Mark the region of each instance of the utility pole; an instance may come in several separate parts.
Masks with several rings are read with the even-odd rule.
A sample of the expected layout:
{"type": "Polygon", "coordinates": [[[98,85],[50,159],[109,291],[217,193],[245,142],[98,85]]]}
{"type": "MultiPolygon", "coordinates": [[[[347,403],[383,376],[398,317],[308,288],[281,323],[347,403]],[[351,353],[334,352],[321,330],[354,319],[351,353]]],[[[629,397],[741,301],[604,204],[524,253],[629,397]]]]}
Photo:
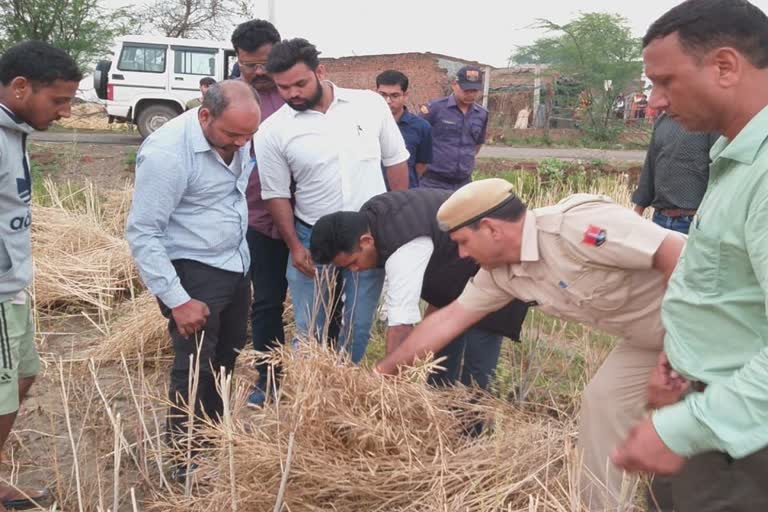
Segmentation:
{"type": "Polygon", "coordinates": [[[483,88],[483,98],[482,103],[483,107],[487,109],[488,105],[488,99],[490,86],[491,74],[491,69],[490,65],[485,67],[485,72],[483,88]]]}
{"type": "Polygon", "coordinates": [[[276,25],[275,4],[275,0],[268,0],[268,21],[274,25],[276,25]]]}

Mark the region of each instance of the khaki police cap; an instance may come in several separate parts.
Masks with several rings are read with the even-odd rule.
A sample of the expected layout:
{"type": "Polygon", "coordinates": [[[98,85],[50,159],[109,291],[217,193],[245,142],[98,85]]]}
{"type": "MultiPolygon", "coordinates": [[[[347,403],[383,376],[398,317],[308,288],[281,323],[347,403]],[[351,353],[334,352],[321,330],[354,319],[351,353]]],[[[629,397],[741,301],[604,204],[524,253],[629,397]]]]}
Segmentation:
{"type": "Polygon", "coordinates": [[[462,187],[452,194],[440,208],[437,214],[437,218],[440,228],[444,231],[454,231],[479,220],[516,198],[512,190],[512,185],[505,180],[498,178],[487,179],[474,181],[462,187]]]}

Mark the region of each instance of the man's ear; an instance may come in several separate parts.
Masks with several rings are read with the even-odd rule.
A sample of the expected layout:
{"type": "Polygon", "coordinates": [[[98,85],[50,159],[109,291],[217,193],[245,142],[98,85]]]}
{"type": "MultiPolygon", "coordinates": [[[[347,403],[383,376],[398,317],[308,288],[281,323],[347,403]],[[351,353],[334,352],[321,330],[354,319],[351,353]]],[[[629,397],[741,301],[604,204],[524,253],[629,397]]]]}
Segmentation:
{"type": "Polygon", "coordinates": [[[32,90],[32,85],[26,77],[19,76],[12,79],[9,85],[14,95],[17,100],[25,98],[32,90]]]}
{"type": "Polygon", "coordinates": [[[317,78],[321,81],[325,80],[326,76],[326,70],[324,64],[319,64],[315,72],[317,76],[317,78]]]}
{"type": "Polygon", "coordinates": [[[712,56],[710,57],[713,63],[718,69],[718,81],[722,88],[730,88],[736,85],[742,77],[744,70],[744,59],[734,48],[724,47],[716,50],[712,56]]]}
{"type": "Polygon", "coordinates": [[[374,239],[370,233],[366,233],[362,235],[361,235],[359,239],[359,244],[361,249],[362,249],[375,246],[375,242],[374,239]]]}
{"type": "Polygon", "coordinates": [[[484,218],[479,221],[479,227],[487,229],[489,234],[494,240],[498,240],[502,237],[503,231],[502,221],[497,219],[489,218],[484,218]]]}
{"type": "Polygon", "coordinates": [[[201,123],[205,125],[206,125],[211,122],[210,121],[212,117],[211,112],[206,108],[200,107],[198,111],[198,118],[201,123]]]}

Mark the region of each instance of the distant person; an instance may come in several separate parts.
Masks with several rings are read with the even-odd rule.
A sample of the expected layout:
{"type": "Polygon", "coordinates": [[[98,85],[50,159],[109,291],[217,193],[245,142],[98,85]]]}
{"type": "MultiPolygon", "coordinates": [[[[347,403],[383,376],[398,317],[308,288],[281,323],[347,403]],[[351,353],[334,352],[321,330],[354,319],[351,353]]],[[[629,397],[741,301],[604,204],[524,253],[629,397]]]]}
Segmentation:
{"type": "MultiPolygon", "coordinates": [[[[297,337],[323,340],[330,283],[322,279],[325,269],[316,267],[309,252],[310,239],[315,222],[324,215],[342,210],[358,210],[369,198],[387,191],[381,168],[383,162],[387,182],[392,190],[408,189],[408,153],[402,136],[384,100],[373,91],[342,88],[325,79],[325,67],[320,63],[318,50],[308,41],[298,38],[276,44],[269,56],[267,68],[287,104],[265,121],[256,137],[254,145],[262,187],[262,197],[291,253],[286,274],[293,303],[297,337]]],[[[360,272],[342,271],[344,328],[338,340],[339,349],[348,351],[354,363],[359,363],[365,353],[384,278],[380,268],[360,272]]]]}
{"type": "Polygon", "coordinates": [[[655,123],[639,184],[632,197],[635,211],[641,216],[650,205],[654,208],[653,221],[663,227],[687,234],[706,190],[709,176],[710,150],[712,146],[719,137],[719,133],[690,133],[676,120],[663,113],[655,123]]]}
{"type": "MultiPolygon", "coordinates": [[[[71,116],[71,104],[83,76],[73,59],[63,51],[45,43],[28,41],[7,49],[0,58],[0,173],[0,198],[2,202],[0,229],[0,344],[0,451],[1,454],[15,421],[20,405],[24,400],[40,369],[40,363],[34,340],[35,334],[30,295],[27,289],[31,284],[33,275],[31,237],[31,222],[32,176],[26,148],[27,137],[36,130],[47,130],[54,121],[71,116]]],[[[21,489],[1,483],[0,488],[0,511],[18,508],[36,508],[35,502],[45,499],[48,494],[45,490],[21,489]]]]}
{"type": "Polygon", "coordinates": [[[437,188],[455,190],[470,182],[476,156],[485,140],[488,121],[488,111],[476,102],[483,87],[483,74],[479,67],[473,66],[465,66],[459,69],[452,83],[452,94],[432,101],[421,109],[421,115],[432,127],[433,149],[433,160],[420,180],[420,187],[437,188]]]}
{"type": "Polygon", "coordinates": [[[625,116],[625,98],[623,94],[618,94],[615,99],[613,108],[614,108],[615,115],[616,119],[624,120],[625,116]]]}
{"type": "Polygon", "coordinates": [[[419,186],[419,180],[426,170],[427,164],[432,163],[432,128],[425,120],[410,112],[406,106],[408,98],[409,80],[407,76],[398,70],[388,70],[379,74],[376,78],[376,90],[386,101],[397,123],[410,155],[408,162],[409,176],[409,188],[415,188],[419,186]]]}
{"type": "Polygon", "coordinates": [[[235,79],[240,77],[241,76],[239,63],[236,61],[233,66],[231,70],[229,78],[231,79],[235,79]]]}
{"type": "MultiPolygon", "coordinates": [[[[281,345],[285,342],[283,315],[287,289],[286,271],[289,254],[288,249],[261,196],[261,184],[258,169],[253,168],[246,193],[248,204],[248,228],[247,237],[251,258],[251,278],[253,289],[253,301],[250,314],[253,349],[262,353],[281,345]]],[[[269,21],[255,19],[239,24],[232,35],[232,43],[237,55],[241,73],[240,79],[254,87],[260,93],[262,121],[267,119],[285,104],[266,68],[267,59],[274,45],[280,42],[280,34],[269,21]]],[[[268,383],[268,364],[260,360],[255,366],[260,374],[248,399],[248,406],[260,407],[265,402],[268,383]]],[[[278,367],[275,377],[280,377],[278,367]]]]}
{"type": "MultiPolygon", "coordinates": [[[[171,405],[167,423],[169,444],[175,449],[171,478],[183,483],[189,475],[179,455],[186,451],[190,372],[199,367],[197,393],[193,405],[196,422],[207,417],[216,422],[223,414],[223,403],[217,387],[221,367],[229,375],[234,369],[236,358],[246,342],[248,311],[250,300],[250,254],[246,239],[248,212],[245,192],[251,170],[250,142],[260,123],[260,110],[256,92],[244,82],[228,80],[211,85],[199,109],[189,111],[169,121],[145,140],[138,152],[134,193],[125,235],[144,284],[157,299],[162,313],[167,319],[174,355],[170,376],[169,396],[171,405]]],[[[196,424],[193,436],[194,448],[199,449],[196,424]]]]}
{"type": "Polygon", "coordinates": [[[644,92],[640,91],[635,94],[633,98],[632,109],[632,117],[635,119],[644,119],[646,116],[646,109],[648,105],[648,100],[647,96],[644,92]]]}
{"type": "Polygon", "coordinates": [[[212,84],[216,83],[215,79],[211,77],[204,77],[199,80],[200,97],[189,100],[186,105],[186,110],[190,110],[198,107],[202,104],[203,98],[208,89],[212,84]]]}

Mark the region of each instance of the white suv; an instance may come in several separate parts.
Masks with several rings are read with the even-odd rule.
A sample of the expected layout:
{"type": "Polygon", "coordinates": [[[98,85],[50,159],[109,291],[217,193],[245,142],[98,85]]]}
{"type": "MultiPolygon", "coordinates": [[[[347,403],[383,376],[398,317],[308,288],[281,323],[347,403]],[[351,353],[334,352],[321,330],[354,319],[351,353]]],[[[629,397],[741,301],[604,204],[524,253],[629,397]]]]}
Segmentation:
{"type": "Polygon", "coordinates": [[[184,111],[189,100],[199,97],[199,80],[207,75],[219,81],[228,77],[236,58],[230,42],[197,40],[148,36],[126,36],[117,40],[112,59],[99,62],[94,73],[94,86],[98,97],[107,101],[107,111],[110,122],[127,122],[136,124],[142,136],[147,136],[166,122],[184,111]]]}

